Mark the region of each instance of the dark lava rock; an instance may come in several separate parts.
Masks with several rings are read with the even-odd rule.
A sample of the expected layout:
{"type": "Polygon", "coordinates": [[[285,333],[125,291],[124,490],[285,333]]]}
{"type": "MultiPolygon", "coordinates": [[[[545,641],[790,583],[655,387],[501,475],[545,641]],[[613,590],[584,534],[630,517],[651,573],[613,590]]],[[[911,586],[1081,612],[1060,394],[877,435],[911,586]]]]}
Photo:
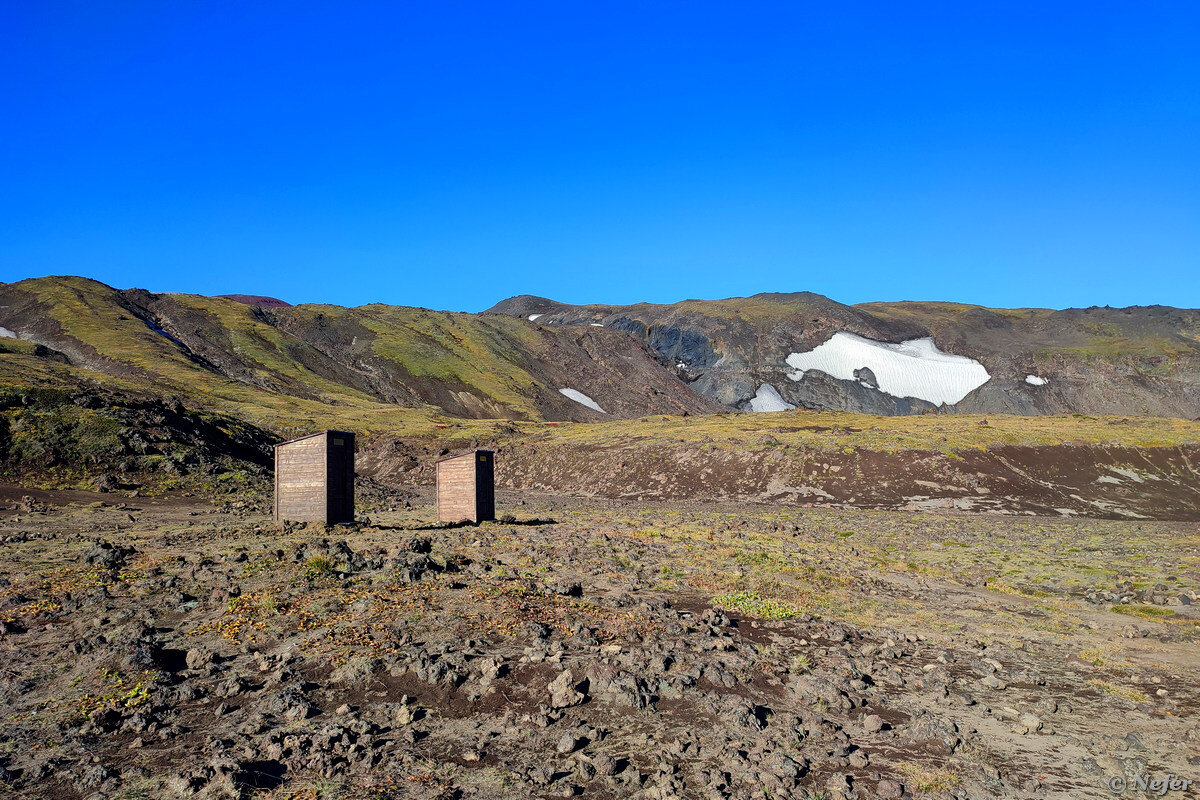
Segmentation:
{"type": "Polygon", "coordinates": [[[79,560],[83,563],[98,566],[110,570],[118,570],[126,564],[130,557],[137,553],[136,549],[130,546],[116,545],[106,541],[98,541],[80,555],[79,560]]]}

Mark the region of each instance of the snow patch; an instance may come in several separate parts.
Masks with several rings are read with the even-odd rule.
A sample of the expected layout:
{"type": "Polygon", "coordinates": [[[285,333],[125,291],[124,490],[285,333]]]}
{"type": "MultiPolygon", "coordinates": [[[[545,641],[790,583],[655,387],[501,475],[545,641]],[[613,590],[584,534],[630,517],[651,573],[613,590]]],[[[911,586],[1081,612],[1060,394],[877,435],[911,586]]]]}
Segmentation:
{"type": "Polygon", "coordinates": [[[604,327],[603,324],[599,323],[590,323],[590,326],[595,327],[604,327]]]}
{"type": "Polygon", "coordinates": [[[528,320],[531,321],[536,321],[539,317],[544,316],[541,314],[532,314],[528,316],[528,320]]]}
{"type": "Polygon", "coordinates": [[[1030,374],[1025,377],[1025,382],[1030,385],[1035,386],[1042,386],[1047,384],[1047,380],[1038,376],[1030,374]]]}
{"type": "Polygon", "coordinates": [[[560,388],[560,393],[572,400],[596,411],[602,413],[608,413],[591,398],[583,393],[571,388],[560,388]]]}
{"type": "Polygon", "coordinates": [[[19,338],[16,333],[4,327],[0,327],[0,337],[7,338],[19,338]]]}
{"type": "Polygon", "coordinates": [[[1157,481],[1158,477],[1148,474],[1144,477],[1139,472],[1132,469],[1118,467],[1109,465],[1107,469],[1139,484],[1144,483],[1147,476],[1157,481]]]}
{"type": "Polygon", "coordinates": [[[791,353],[785,362],[796,370],[788,375],[791,380],[803,380],[805,371],[815,369],[842,380],[855,380],[855,369],[869,368],[875,376],[880,391],[899,397],[915,397],[937,405],[958,403],[971,392],[991,379],[985,367],[976,360],[946,353],[938,349],[931,337],[916,339],[896,344],[875,341],[852,333],[838,332],[823,344],[806,353],[791,353]]]}
{"type": "Polygon", "coordinates": [[[764,382],[758,389],[755,396],[749,400],[749,409],[753,412],[774,412],[792,410],[797,407],[786,402],[772,385],[764,382]]]}

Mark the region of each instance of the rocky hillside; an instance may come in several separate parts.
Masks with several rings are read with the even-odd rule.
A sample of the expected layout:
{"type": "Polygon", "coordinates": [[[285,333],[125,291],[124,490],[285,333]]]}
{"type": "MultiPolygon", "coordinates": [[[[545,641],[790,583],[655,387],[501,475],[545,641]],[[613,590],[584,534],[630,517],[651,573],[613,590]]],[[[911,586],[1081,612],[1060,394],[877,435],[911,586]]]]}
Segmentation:
{"type": "Polygon", "coordinates": [[[551,328],[501,315],[474,315],[383,305],[349,308],[315,305],[291,306],[236,299],[115,289],[89,279],[72,277],[29,280],[0,286],[0,332],[16,357],[24,356],[70,366],[78,379],[115,379],[125,387],[155,395],[176,394],[202,404],[255,408],[272,403],[280,416],[299,402],[383,412],[396,407],[432,410],[457,417],[582,421],[634,417],[653,413],[690,414],[719,410],[717,403],[701,395],[667,369],[657,353],[621,331],[589,327],[551,328]]]}
{"type": "MultiPolygon", "coordinates": [[[[16,354],[35,358],[37,373],[69,366],[66,384],[102,379],[153,395],[176,394],[225,411],[272,408],[272,419],[255,417],[270,428],[303,408],[357,409],[373,415],[407,407],[458,418],[557,421],[590,421],[735,410],[778,411],[797,407],[891,415],[943,412],[1034,415],[1072,413],[1200,418],[1200,312],[1163,307],[1007,310],[943,303],[877,303],[848,306],[808,292],[662,305],[574,306],[530,296],[514,297],[479,315],[378,304],[349,308],[327,305],[290,305],[272,298],[243,295],[215,297],[115,289],[88,279],[69,276],[0,284],[0,343],[16,354]]],[[[13,363],[0,364],[0,380],[14,372],[13,363]]]]}
{"type": "Polygon", "coordinates": [[[668,305],[640,304],[630,306],[570,305],[532,296],[513,297],[489,309],[546,326],[595,326],[626,331],[664,357],[679,376],[703,394],[727,406],[747,410],[781,410],[788,407],[843,410],[892,415],[932,411],[1034,414],[1073,413],[1172,416],[1192,419],[1200,416],[1200,311],[1162,307],[1067,309],[996,309],[949,303],[873,303],[848,306],[808,292],[711,301],[690,300],[668,305]]]}

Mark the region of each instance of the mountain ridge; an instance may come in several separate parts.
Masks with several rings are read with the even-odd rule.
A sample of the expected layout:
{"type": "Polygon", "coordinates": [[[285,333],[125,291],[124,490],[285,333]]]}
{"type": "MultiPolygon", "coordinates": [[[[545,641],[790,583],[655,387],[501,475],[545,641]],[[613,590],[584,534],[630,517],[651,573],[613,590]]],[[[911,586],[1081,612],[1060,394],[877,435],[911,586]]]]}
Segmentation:
{"type": "Polygon", "coordinates": [[[762,293],[748,297],[619,306],[567,304],[532,295],[513,296],[478,314],[374,303],[350,308],[328,304],[266,305],[232,298],[116,289],[88,278],[65,276],[0,284],[0,329],[42,348],[42,368],[51,357],[94,376],[104,375],[157,391],[259,406],[267,398],[280,410],[299,401],[360,409],[412,408],[459,418],[578,421],[797,407],[888,415],[923,413],[1105,414],[1200,418],[1200,311],[1162,306],[1072,309],[997,309],[951,302],[911,301],[846,305],[812,292],[762,293]],[[942,384],[948,370],[965,368],[984,377],[951,393],[942,384]],[[604,409],[605,414],[572,397],[575,391],[604,409]]]}
{"type": "Polygon", "coordinates": [[[1160,305],[1071,309],[1000,309],[968,304],[932,301],[873,302],[849,306],[813,293],[760,293],[749,297],[707,301],[687,300],[671,304],[571,305],[532,296],[509,297],[488,310],[520,317],[536,303],[539,325],[599,325],[622,329],[661,353],[700,392],[730,407],[745,409],[766,383],[792,406],[883,414],[921,413],[929,411],[1026,414],[1103,413],[1197,417],[1200,413],[1200,311],[1160,305]],[[813,351],[840,333],[850,333],[884,345],[929,338],[944,353],[977,361],[986,367],[990,379],[953,406],[886,393],[865,382],[814,371],[799,376],[788,365],[788,357],[813,351]]]}
{"type": "Polygon", "coordinates": [[[161,391],[253,404],[263,396],[362,408],[423,408],[459,417],[579,421],[660,413],[702,413],[719,409],[667,371],[653,352],[615,331],[539,328],[503,316],[444,312],[376,304],[352,308],[310,304],[266,309],[222,298],[116,289],[84,277],[34,279],[0,286],[0,325],[24,339],[63,355],[73,367],[161,391]],[[608,413],[602,415],[562,395],[564,387],[595,397],[608,413]]]}

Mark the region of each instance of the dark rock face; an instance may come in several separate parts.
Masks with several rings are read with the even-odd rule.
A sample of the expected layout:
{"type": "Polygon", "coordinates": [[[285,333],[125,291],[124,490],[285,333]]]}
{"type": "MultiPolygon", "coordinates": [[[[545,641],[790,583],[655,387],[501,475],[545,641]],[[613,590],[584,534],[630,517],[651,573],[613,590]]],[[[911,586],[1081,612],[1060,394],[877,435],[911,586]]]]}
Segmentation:
{"type": "MultiPolygon", "coordinates": [[[[885,415],[905,415],[929,412],[937,408],[930,402],[916,398],[900,398],[867,386],[862,382],[837,379],[817,370],[808,370],[800,381],[787,380],[777,388],[784,397],[800,407],[814,409],[836,410],[885,415]]],[[[872,381],[875,377],[868,368],[855,371],[870,374],[872,381]]]]}
{"type": "Polygon", "coordinates": [[[879,389],[879,385],[874,373],[871,369],[865,367],[854,370],[854,379],[872,389],[879,389]]]}
{"type": "Polygon", "coordinates": [[[647,335],[647,343],[655,350],[672,362],[686,364],[685,369],[694,370],[705,369],[714,366],[719,358],[707,337],[699,331],[673,327],[651,328],[647,335]]]}

